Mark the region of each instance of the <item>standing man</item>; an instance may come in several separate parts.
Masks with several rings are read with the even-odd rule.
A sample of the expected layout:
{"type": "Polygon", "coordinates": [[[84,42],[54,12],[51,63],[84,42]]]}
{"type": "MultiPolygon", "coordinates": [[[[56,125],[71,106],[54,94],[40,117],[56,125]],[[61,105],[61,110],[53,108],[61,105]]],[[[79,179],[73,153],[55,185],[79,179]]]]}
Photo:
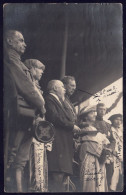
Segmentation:
{"type": "MultiPolygon", "coordinates": [[[[62,81],[66,90],[65,99],[66,104],[70,111],[73,116],[74,120],[75,120],[76,124],[78,124],[76,111],[73,104],[72,103],[70,99],[71,97],[74,93],[76,89],[76,82],[74,77],[72,76],[64,76],[64,79],[63,77],[62,81]]],[[[71,178],[71,179],[75,185],[76,186],[76,190],[80,191],[79,190],[80,186],[79,185],[79,165],[78,167],[79,163],[79,159],[78,152],[80,144],[79,143],[79,139],[74,137],[74,154],[73,169],[74,173],[72,177],[71,178]]]]}
{"type": "MultiPolygon", "coordinates": [[[[4,38],[4,110],[5,116],[4,114],[5,126],[5,137],[4,135],[5,143],[5,159],[7,159],[8,144],[8,137],[10,137],[9,141],[10,151],[9,166],[11,166],[14,162],[17,154],[22,142],[30,137],[32,132],[28,131],[32,125],[33,120],[35,116],[35,112],[39,113],[43,116],[45,113],[45,108],[43,103],[43,99],[35,89],[32,81],[32,77],[27,67],[23,64],[21,60],[21,56],[25,51],[26,45],[24,41],[24,38],[21,32],[13,30],[10,30],[5,33],[4,38]],[[26,106],[22,108],[22,104],[26,106]],[[8,136],[9,134],[10,132],[10,136],[8,136]]],[[[22,177],[23,171],[20,166],[16,168],[16,183],[16,190],[12,185],[12,191],[16,191],[21,192],[23,191],[22,186],[22,177]]],[[[24,153],[26,152],[24,148],[24,153]]],[[[23,155],[20,157],[23,158],[23,155]]]]}
{"type": "Polygon", "coordinates": [[[71,112],[71,113],[75,119],[76,122],[77,120],[77,118],[75,109],[70,99],[70,98],[74,93],[76,89],[76,82],[74,77],[72,76],[64,76],[64,79],[63,77],[62,81],[66,90],[65,99],[66,103],[69,108],[71,112]]]}
{"type": "Polygon", "coordinates": [[[46,115],[46,119],[52,123],[54,123],[53,124],[55,128],[55,138],[53,144],[52,152],[49,153],[48,158],[48,164],[51,181],[50,182],[50,187],[53,192],[64,192],[65,190],[63,184],[64,179],[65,180],[66,176],[72,175],[73,173],[72,165],[73,153],[73,133],[76,132],[80,131],[79,127],[75,125],[75,119],[71,113],[70,109],[66,108],[67,107],[65,101],[65,91],[66,91],[62,82],[58,80],[53,80],[48,83],[47,89],[49,94],[46,98],[46,111],[47,109],[46,115]]]}
{"type": "Polygon", "coordinates": [[[97,114],[95,123],[95,127],[96,127],[98,131],[104,134],[106,134],[106,136],[110,136],[111,126],[110,124],[105,121],[104,122],[104,117],[106,113],[106,109],[107,111],[105,104],[101,103],[97,104],[96,110],[97,114]]]}

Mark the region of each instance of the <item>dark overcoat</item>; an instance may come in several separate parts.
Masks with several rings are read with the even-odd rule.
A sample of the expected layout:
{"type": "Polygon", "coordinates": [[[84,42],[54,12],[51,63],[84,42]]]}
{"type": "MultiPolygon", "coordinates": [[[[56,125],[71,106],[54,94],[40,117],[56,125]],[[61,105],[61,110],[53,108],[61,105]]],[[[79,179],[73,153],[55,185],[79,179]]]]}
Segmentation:
{"type": "Polygon", "coordinates": [[[61,105],[55,97],[50,94],[46,97],[46,119],[54,125],[55,129],[55,138],[53,142],[53,144],[52,151],[48,153],[48,161],[49,171],[54,172],[61,172],[69,174],[73,174],[72,164],[73,156],[73,131],[74,121],[73,116],[70,111],[66,109],[65,106],[61,105]]]}

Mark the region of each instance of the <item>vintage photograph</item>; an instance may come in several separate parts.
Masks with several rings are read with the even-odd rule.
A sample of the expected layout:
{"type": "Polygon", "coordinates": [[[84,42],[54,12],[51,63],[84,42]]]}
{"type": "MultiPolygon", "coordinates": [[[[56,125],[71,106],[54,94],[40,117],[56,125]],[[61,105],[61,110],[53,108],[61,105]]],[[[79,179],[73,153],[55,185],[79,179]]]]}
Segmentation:
{"type": "Polygon", "coordinates": [[[4,192],[14,193],[23,192],[100,192],[122,192],[124,187],[123,176],[123,7],[121,3],[7,3],[3,5],[3,25],[4,93],[4,127],[3,131],[4,147],[4,192]]]}

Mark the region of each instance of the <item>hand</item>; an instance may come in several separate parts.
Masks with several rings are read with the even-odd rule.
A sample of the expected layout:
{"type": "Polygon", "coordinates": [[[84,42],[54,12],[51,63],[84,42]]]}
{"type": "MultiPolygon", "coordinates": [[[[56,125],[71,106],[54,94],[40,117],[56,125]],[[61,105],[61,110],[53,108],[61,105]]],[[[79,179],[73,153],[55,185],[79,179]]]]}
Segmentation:
{"type": "Polygon", "coordinates": [[[42,110],[40,111],[43,116],[46,112],[46,110],[44,106],[40,109],[42,110]]]}
{"type": "Polygon", "coordinates": [[[43,118],[38,115],[38,117],[37,115],[33,122],[33,125],[38,125],[40,121],[43,121],[43,118]]]}
{"type": "Polygon", "coordinates": [[[76,133],[80,133],[81,131],[81,130],[78,126],[74,125],[74,127],[73,132],[76,133]]]}

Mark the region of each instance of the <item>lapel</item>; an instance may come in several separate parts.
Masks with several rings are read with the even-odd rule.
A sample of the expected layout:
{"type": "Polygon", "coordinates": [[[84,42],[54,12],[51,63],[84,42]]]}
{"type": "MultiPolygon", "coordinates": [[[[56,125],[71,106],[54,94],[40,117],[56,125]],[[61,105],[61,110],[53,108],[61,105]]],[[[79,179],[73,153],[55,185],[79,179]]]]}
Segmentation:
{"type": "MultiPolygon", "coordinates": [[[[72,115],[71,112],[70,113],[68,109],[67,111],[63,104],[61,105],[57,99],[53,96],[52,96],[50,93],[48,97],[57,105],[58,105],[58,106],[60,109],[60,111],[61,109],[63,113],[68,120],[72,122],[73,121],[74,121],[73,113],[72,115]]],[[[61,103],[62,103],[62,102],[61,101],[61,103]]]]}
{"type": "Polygon", "coordinates": [[[70,113],[67,113],[67,112],[64,107],[64,106],[59,103],[59,102],[53,95],[49,94],[48,96],[50,100],[51,99],[57,106],[58,104],[58,107],[62,110],[64,114],[67,118],[68,120],[72,120],[71,119],[70,113]]]}
{"type": "Polygon", "coordinates": [[[61,102],[61,105],[60,103],[53,95],[49,94],[48,96],[50,100],[51,98],[51,100],[56,103],[54,104],[57,104],[59,108],[60,106],[60,110],[61,108],[63,112],[65,112],[64,108],[61,102]]]}
{"type": "Polygon", "coordinates": [[[76,113],[75,109],[68,96],[66,96],[66,100],[73,110],[74,113],[76,114],[76,113]]]}

